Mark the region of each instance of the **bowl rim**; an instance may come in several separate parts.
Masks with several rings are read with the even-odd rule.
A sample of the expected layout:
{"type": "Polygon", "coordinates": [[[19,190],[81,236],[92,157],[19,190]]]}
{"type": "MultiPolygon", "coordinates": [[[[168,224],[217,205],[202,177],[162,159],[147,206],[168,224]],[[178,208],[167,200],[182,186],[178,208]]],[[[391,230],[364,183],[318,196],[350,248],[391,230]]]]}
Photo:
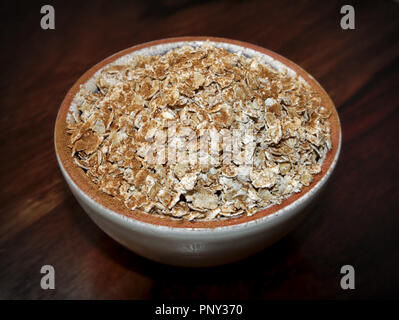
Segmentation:
{"type": "Polygon", "coordinates": [[[142,224],[171,229],[209,230],[231,228],[246,226],[272,219],[299,205],[314,193],[318,191],[327,181],[335,167],[341,150],[342,136],[341,127],[338,113],[330,97],[319,83],[306,71],[290,60],[272,51],[250,43],[224,38],[201,36],[194,37],[181,37],[169,38],[142,43],[120,51],[104,59],[92,67],[79,78],[68,91],[62,102],[57,115],[54,132],[54,141],[56,156],[60,167],[65,177],[93,204],[115,217],[124,218],[120,221],[138,222],[142,224]],[[329,118],[331,134],[332,148],[327,154],[322,165],[321,172],[315,175],[310,185],[302,188],[300,192],[294,194],[283,200],[281,204],[277,204],[262,210],[251,216],[242,216],[223,220],[201,221],[178,220],[167,216],[161,217],[153,215],[137,210],[131,210],[121,207],[118,201],[100,191],[74,163],[67,145],[67,136],[65,128],[67,114],[73,99],[82,84],[86,83],[98,71],[121,57],[139,50],[156,46],[182,42],[197,42],[209,41],[216,43],[230,44],[247,49],[251,49],[280,63],[292,70],[321,95],[323,105],[333,112],[329,118]]]}

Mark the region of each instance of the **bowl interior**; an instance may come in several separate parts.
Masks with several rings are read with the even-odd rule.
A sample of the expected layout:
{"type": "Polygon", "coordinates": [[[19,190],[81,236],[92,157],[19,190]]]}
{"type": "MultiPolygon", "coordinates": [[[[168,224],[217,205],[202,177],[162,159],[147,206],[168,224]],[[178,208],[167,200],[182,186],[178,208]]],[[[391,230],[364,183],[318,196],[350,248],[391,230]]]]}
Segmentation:
{"type": "Polygon", "coordinates": [[[126,49],[105,59],[86,72],[73,86],[67,94],[62,103],[57,117],[55,129],[55,146],[58,159],[60,164],[68,176],[79,189],[97,203],[106,208],[132,219],[147,223],[176,228],[216,228],[245,223],[264,218],[270,215],[281,213],[282,209],[288,206],[294,206],[296,202],[321,186],[326,182],[332,171],[338,158],[341,141],[341,130],[338,115],[333,103],[328,95],[316,80],[304,70],[289,60],[271,51],[251,44],[223,38],[201,37],[186,37],[160,40],[146,43],[126,49]],[[137,210],[132,211],[121,205],[118,201],[99,190],[74,163],[69,147],[67,146],[68,136],[66,132],[66,122],[70,108],[74,108],[75,104],[74,98],[81,85],[94,89],[96,75],[105,67],[111,64],[123,62],[135,55],[148,55],[161,54],[178,47],[185,45],[198,46],[202,45],[205,40],[218,47],[224,48],[232,52],[238,52],[249,57],[257,56],[278,70],[286,70],[290,73],[296,74],[318,92],[324,106],[332,111],[329,119],[330,123],[332,148],[327,154],[322,166],[321,172],[316,175],[310,185],[302,188],[301,192],[292,195],[280,204],[272,206],[260,211],[252,216],[244,216],[214,221],[199,221],[195,222],[151,215],[137,210]]]}

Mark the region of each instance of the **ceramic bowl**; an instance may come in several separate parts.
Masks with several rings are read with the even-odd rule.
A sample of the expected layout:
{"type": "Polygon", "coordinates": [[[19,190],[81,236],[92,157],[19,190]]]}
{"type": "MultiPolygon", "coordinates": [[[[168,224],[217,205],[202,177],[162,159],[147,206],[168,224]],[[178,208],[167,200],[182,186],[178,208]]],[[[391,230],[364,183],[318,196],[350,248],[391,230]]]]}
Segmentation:
{"type": "Polygon", "coordinates": [[[280,239],[295,228],[309,210],[307,210],[315,201],[326,185],[336,165],[339,156],[341,144],[341,130],[338,115],[332,101],[317,81],[303,69],[287,59],[269,50],[247,43],[223,38],[201,37],[186,37],[160,40],[146,43],[129,48],[107,58],[87,71],[70,89],[62,103],[57,117],[55,129],[55,148],[60,169],[74,196],[93,221],[109,236],[132,251],[144,257],[158,262],[172,265],[196,267],[211,266],[230,263],[249,256],[264,249],[280,239]],[[321,95],[323,106],[331,109],[332,113],[330,117],[332,148],[323,163],[321,172],[315,176],[311,184],[281,203],[261,211],[250,217],[231,218],[226,220],[199,222],[180,221],[169,218],[160,218],[138,211],[123,210],[111,201],[104,201],[105,195],[89,182],[81,170],[74,165],[70,150],[66,145],[65,122],[73,98],[80,86],[89,83],[94,74],[105,66],[127,55],[144,54],[159,54],[186,44],[198,45],[207,40],[218,47],[222,47],[235,52],[240,51],[247,56],[262,55],[265,60],[276,68],[284,67],[300,76],[321,95]]]}

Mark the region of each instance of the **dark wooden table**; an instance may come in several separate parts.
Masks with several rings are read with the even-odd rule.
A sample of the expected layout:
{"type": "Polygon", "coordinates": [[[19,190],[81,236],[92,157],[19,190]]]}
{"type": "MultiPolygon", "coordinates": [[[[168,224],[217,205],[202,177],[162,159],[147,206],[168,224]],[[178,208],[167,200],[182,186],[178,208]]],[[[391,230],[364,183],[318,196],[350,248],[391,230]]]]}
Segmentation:
{"type": "Polygon", "coordinates": [[[143,1],[139,3],[114,1],[47,1],[55,7],[56,30],[40,29],[40,8],[43,2],[1,1],[1,28],[0,161],[0,299],[125,299],[176,298],[322,299],[399,298],[399,203],[398,199],[399,135],[399,3],[394,1],[361,1],[352,3],[355,9],[355,30],[343,30],[340,26],[340,8],[348,1],[221,1],[211,2],[189,1],[143,1]],[[79,206],[66,185],[57,166],[53,144],[53,130],[58,107],[68,89],[84,71],[104,58],[122,49],[150,40],[182,35],[203,35],[227,37],[250,42],[273,50],[296,62],[317,78],[331,96],[338,109],[343,129],[343,149],[336,172],[314,211],[300,227],[277,244],[250,258],[235,264],[211,269],[183,269],[153,263],[126,250],[100,231],[79,206]],[[340,288],[341,266],[351,264],[356,272],[356,290],[344,290],[340,288]],[[40,286],[40,270],[43,265],[54,265],[56,289],[44,291],[40,286]]]}

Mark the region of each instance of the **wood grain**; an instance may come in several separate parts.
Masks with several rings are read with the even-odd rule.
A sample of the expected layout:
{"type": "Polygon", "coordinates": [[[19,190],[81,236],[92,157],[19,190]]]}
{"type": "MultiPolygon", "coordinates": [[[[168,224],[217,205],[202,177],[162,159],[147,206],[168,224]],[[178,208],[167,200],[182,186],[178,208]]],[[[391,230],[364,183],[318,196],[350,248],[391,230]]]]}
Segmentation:
{"type": "Polygon", "coordinates": [[[1,38],[3,44],[1,52],[2,74],[0,81],[0,180],[1,184],[0,229],[0,299],[127,299],[174,298],[322,299],[397,298],[399,294],[399,254],[397,247],[399,240],[398,138],[399,70],[399,4],[394,1],[353,1],[356,14],[356,30],[340,29],[340,7],[348,1],[186,1],[182,0],[137,2],[103,1],[52,1],[56,14],[56,30],[41,30],[40,25],[42,2],[3,1],[0,6],[3,19],[1,38]],[[275,51],[294,61],[311,73],[326,89],[338,108],[343,130],[343,149],[336,171],[327,189],[309,218],[296,230],[277,244],[250,258],[235,264],[211,269],[185,269],[159,265],[133,254],[117,244],[95,226],[76,202],[66,185],[57,166],[53,146],[53,130],[58,107],[68,89],[84,71],[107,56],[130,46],[155,39],[186,35],[204,35],[226,37],[253,43],[275,51]],[[352,264],[356,271],[356,290],[343,291],[340,287],[340,267],[345,264],[352,264]],[[45,291],[40,288],[40,267],[46,264],[52,264],[56,271],[56,290],[45,291]]]}

